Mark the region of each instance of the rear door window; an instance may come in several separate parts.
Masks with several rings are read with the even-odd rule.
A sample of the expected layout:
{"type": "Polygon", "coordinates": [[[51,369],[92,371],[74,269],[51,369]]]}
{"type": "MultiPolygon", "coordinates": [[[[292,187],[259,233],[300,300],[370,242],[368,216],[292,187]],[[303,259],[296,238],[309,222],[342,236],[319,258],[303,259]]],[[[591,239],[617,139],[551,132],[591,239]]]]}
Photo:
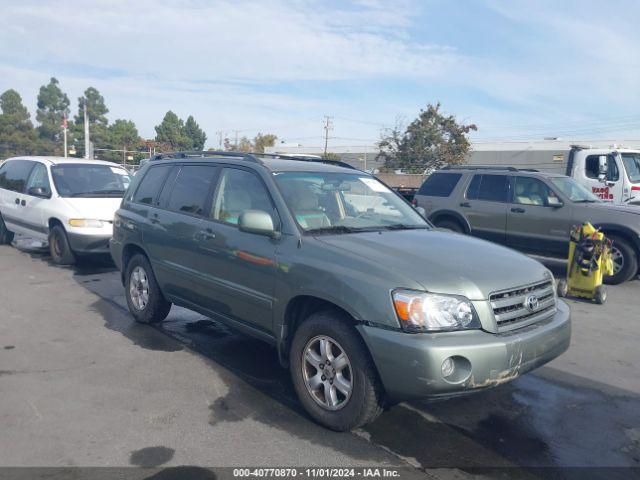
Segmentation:
{"type": "Polygon", "coordinates": [[[506,203],[509,189],[509,177],[505,175],[481,174],[474,175],[474,177],[467,190],[466,198],[472,200],[479,200],[506,203]]]}
{"type": "Polygon", "coordinates": [[[4,164],[0,176],[0,188],[22,193],[24,192],[27,180],[32,168],[33,168],[34,162],[23,160],[14,160],[4,164]]]}
{"type": "Polygon", "coordinates": [[[458,183],[462,175],[459,173],[432,173],[425,181],[422,185],[418,193],[420,195],[440,197],[448,197],[458,183]]]}
{"type": "Polygon", "coordinates": [[[143,204],[151,205],[155,204],[159,193],[164,183],[166,177],[171,167],[167,165],[150,168],[145,175],[137,189],[133,197],[133,202],[143,204]]]}
{"type": "Polygon", "coordinates": [[[211,189],[215,179],[215,175],[217,171],[217,167],[213,165],[185,165],[181,169],[173,185],[167,204],[167,209],[176,212],[199,216],[204,215],[205,209],[211,189]]]}

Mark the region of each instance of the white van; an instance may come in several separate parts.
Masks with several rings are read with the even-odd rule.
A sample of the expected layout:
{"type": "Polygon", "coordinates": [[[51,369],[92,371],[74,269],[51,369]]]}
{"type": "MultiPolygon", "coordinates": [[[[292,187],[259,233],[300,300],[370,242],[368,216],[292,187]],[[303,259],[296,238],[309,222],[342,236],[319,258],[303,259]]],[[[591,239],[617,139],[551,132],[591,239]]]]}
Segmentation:
{"type": "Polygon", "coordinates": [[[53,261],[58,264],[73,264],[78,254],[97,254],[110,252],[108,243],[112,233],[114,215],[131,180],[129,173],[123,168],[111,162],[71,158],[67,159],[55,157],[18,157],[8,159],[0,164],[0,244],[12,243],[15,234],[22,235],[49,247],[53,261]]]}

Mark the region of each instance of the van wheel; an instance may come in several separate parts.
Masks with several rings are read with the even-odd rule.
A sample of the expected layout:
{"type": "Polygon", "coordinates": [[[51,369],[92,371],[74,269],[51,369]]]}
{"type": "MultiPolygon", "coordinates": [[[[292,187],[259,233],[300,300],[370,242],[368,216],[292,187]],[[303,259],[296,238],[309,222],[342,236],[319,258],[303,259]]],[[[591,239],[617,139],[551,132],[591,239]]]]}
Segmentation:
{"type": "Polygon", "coordinates": [[[7,229],[1,214],[0,215],[0,245],[4,245],[11,244],[14,238],[14,234],[7,229]]]}
{"type": "Polygon", "coordinates": [[[319,423],[335,431],[346,431],[356,428],[372,421],[382,412],[383,391],[370,355],[358,333],[345,316],[333,311],[324,311],[312,315],[299,326],[294,335],[290,351],[290,372],[295,389],[300,400],[307,412],[319,423]]]}
{"type": "Polygon", "coordinates": [[[135,254],[126,265],[125,286],[125,294],[129,310],[137,322],[148,324],[158,323],[166,318],[171,308],[171,303],[166,300],[161,292],[147,257],[141,254],[135,254]]]}
{"type": "Polygon", "coordinates": [[[626,239],[613,235],[605,235],[612,240],[612,246],[611,251],[614,267],[614,275],[603,278],[605,283],[614,285],[623,283],[633,278],[638,271],[638,258],[632,246],[626,239]]]}
{"type": "Polygon", "coordinates": [[[439,228],[446,229],[456,233],[460,233],[464,234],[465,231],[458,221],[447,219],[446,219],[435,222],[435,226],[439,228]]]}
{"type": "Polygon", "coordinates": [[[56,225],[51,229],[48,240],[50,253],[53,262],[58,265],[71,265],[75,263],[75,256],[70,246],[65,229],[60,225],[56,225]]]}

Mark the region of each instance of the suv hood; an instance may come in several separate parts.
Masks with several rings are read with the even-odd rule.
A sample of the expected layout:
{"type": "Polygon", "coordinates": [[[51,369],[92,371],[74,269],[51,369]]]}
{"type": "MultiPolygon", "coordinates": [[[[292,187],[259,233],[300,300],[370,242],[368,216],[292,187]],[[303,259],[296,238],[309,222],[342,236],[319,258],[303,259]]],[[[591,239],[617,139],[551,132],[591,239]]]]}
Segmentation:
{"type": "MultiPolygon", "coordinates": [[[[472,300],[486,300],[492,292],[530,284],[551,278],[549,271],[540,263],[513,250],[475,238],[440,230],[406,230],[396,231],[369,232],[315,237],[320,241],[374,262],[383,269],[387,269],[403,275],[423,286],[427,292],[462,295],[472,300]]],[[[390,289],[405,287],[402,285],[390,285],[390,289]]]]}
{"type": "Polygon", "coordinates": [[[93,219],[107,221],[113,221],[116,212],[122,202],[122,198],[107,197],[105,198],[75,198],[63,197],[62,200],[74,210],[77,212],[78,218],[93,219]]]}

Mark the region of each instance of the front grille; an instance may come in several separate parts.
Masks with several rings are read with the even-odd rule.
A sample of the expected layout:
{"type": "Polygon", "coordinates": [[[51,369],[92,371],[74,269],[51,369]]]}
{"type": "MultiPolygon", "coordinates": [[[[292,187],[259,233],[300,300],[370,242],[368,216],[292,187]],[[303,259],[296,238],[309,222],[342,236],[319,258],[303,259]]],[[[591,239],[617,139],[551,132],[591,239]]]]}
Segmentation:
{"type": "Polygon", "coordinates": [[[550,279],[533,284],[502,291],[496,292],[490,295],[490,302],[499,331],[504,331],[524,327],[545,319],[556,313],[556,301],[553,282],[550,279]],[[525,305],[526,299],[531,295],[535,295],[538,300],[538,306],[535,310],[531,310],[525,305]]]}

